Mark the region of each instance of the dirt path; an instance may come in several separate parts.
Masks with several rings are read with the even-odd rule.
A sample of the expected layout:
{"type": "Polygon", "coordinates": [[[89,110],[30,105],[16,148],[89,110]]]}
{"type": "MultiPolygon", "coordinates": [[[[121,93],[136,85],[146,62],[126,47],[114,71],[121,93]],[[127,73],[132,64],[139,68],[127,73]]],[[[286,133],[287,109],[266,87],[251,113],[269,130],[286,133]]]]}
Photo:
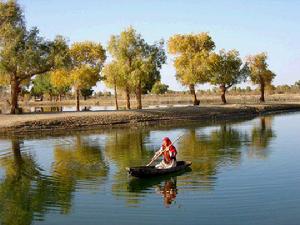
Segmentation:
{"type": "Polygon", "coordinates": [[[20,133],[47,131],[64,130],[92,129],[109,126],[127,126],[146,125],[150,123],[165,121],[170,121],[195,120],[199,121],[216,120],[227,120],[235,118],[252,117],[262,114],[269,113],[275,113],[285,111],[300,111],[300,104],[265,104],[261,105],[203,105],[200,107],[177,107],[153,109],[122,111],[108,111],[86,112],[71,112],[30,114],[16,115],[0,115],[0,134],[20,133]]]}

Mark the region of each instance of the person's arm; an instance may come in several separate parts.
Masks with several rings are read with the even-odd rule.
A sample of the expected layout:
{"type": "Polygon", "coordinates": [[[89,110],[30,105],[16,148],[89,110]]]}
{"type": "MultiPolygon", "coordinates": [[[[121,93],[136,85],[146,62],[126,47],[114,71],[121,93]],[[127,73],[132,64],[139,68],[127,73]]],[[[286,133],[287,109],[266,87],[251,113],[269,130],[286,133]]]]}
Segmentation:
{"type": "Polygon", "coordinates": [[[161,147],[155,154],[159,155],[160,157],[163,153],[163,147],[161,145],[161,147]]]}

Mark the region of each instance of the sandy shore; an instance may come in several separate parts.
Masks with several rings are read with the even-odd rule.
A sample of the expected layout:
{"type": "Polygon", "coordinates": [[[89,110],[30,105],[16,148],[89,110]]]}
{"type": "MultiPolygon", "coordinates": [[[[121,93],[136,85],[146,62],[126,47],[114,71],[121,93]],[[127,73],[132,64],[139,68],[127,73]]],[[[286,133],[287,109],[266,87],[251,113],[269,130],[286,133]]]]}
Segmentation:
{"type": "Polygon", "coordinates": [[[300,104],[273,104],[251,105],[236,105],[203,105],[199,107],[177,107],[153,109],[122,111],[108,111],[86,112],[70,112],[34,114],[12,115],[0,115],[0,134],[5,135],[14,133],[16,134],[32,132],[38,133],[42,131],[83,130],[115,126],[129,126],[146,125],[159,122],[192,121],[204,121],[227,120],[241,118],[249,118],[264,114],[284,112],[295,111],[300,111],[300,104]]]}

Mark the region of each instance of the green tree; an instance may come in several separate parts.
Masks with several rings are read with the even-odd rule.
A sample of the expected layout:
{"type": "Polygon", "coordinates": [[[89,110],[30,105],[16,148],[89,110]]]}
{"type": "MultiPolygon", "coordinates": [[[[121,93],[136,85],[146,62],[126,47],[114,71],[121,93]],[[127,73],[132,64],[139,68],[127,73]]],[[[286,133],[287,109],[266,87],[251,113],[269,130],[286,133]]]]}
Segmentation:
{"type": "Polygon", "coordinates": [[[213,85],[218,85],[221,90],[221,99],[224,104],[227,103],[225,94],[228,89],[234,85],[246,80],[249,70],[247,64],[243,66],[242,60],[240,59],[238,51],[234,50],[227,51],[221,50],[218,54],[216,53],[211,54],[210,59],[210,83],[213,85]]]}
{"type": "Polygon", "coordinates": [[[201,33],[197,34],[180,35],[178,34],[173,36],[169,39],[168,46],[169,53],[175,55],[174,65],[176,70],[176,77],[183,85],[188,86],[192,95],[194,99],[194,105],[199,105],[200,102],[197,98],[195,90],[195,85],[205,83],[209,81],[208,70],[208,65],[210,52],[215,48],[215,44],[210,36],[206,33],[201,33]]]}
{"type": "Polygon", "coordinates": [[[92,96],[92,95],[94,91],[94,90],[90,88],[85,88],[87,89],[81,89],[80,92],[81,94],[84,98],[85,101],[88,97],[92,96]]]}
{"type": "Polygon", "coordinates": [[[300,89],[300,80],[296,81],[294,85],[299,89],[300,89]]]}
{"type": "Polygon", "coordinates": [[[137,109],[142,109],[142,90],[154,80],[161,76],[159,71],[166,60],[165,52],[163,48],[164,42],[160,41],[161,42],[150,45],[144,42],[143,45],[143,51],[140,57],[137,61],[137,66],[131,75],[131,79],[133,88],[135,92],[137,103],[137,109]]]}
{"type": "Polygon", "coordinates": [[[49,94],[52,99],[53,94],[54,96],[56,91],[55,89],[52,85],[50,81],[50,74],[48,73],[46,74],[45,75],[43,74],[37,75],[32,82],[33,84],[32,88],[31,89],[31,94],[34,96],[42,96],[45,94],[49,94]]]}
{"type": "Polygon", "coordinates": [[[157,81],[153,86],[151,92],[155,94],[163,94],[167,92],[169,87],[168,85],[164,84],[159,81],[157,81]]]}
{"type": "Polygon", "coordinates": [[[119,110],[118,99],[118,89],[123,89],[121,90],[126,91],[126,87],[127,81],[123,78],[125,78],[125,75],[122,74],[122,65],[119,65],[117,61],[114,61],[104,66],[102,73],[104,79],[104,83],[109,87],[114,89],[114,93],[116,110],[119,110]]]}
{"type": "Polygon", "coordinates": [[[122,78],[122,80],[126,82],[122,84],[126,94],[126,105],[127,109],[130,109],[130,93],[134,92],[136,96],[138,109],[142,108],[141,96],[143,87],[146,87],[149,82],[157,77],[160,69],[163,63],[165,63],[166,58],[165,53],[163,49],[163,42],[156,43],[150,46],[132,27],[125,30],[119,35],[114,35],[110,38],[108,49],[114,60],[117,62],[119,74],[122,78]]]}
{"type": "Polygon", "coordinates": [[[72,63],[72,67],[70,75],[71,77],[71,84],[75,91],[76,97],[76,108],[78,112],[80,110],[79,99],[81,89],[88,89],[95,85],[100,79],[100,73],[102,69],[104,63],[106,59],[106,54],[104,49],[101,44],[96,43],[87,41],[85,42],[81,42],[75,43],[71,46],[70,50],[70,54],[72,63]]]}
{"type": "Polygon", "coordinates": [[[265,102],[265,90],[266,86],[271,84],[276,75],[270,70],[268,69],[268,65],[266,61],[267,59],[267,54],[265,53],[261,53],[256,55],[250,56],[248,56],[247,61],[250,71],[250,78],[253,83],[254,84],[258,84],[260,87],[261,96],[260,99],[261,102],[265,102]]]}
{"type": "Polygon", "coordinates": [[[53,69],[56,65],[63,63],[65,55],[63,53],[67,47],[64,38],[58,37],[53,41],[47,41],[40,37],[38,29],[34,28],[27,30],[24,20],[22,9],[15,1],[11,1],[5,2],[1,1],[0,4],[0,76],[0,80],[4,80],[8,81],[11,88],[11,113],[14,114],[19,112],[18,107],[18,96],[20,92],[20,85],[28,80],[35,75],[42,74],[53,69]]]}

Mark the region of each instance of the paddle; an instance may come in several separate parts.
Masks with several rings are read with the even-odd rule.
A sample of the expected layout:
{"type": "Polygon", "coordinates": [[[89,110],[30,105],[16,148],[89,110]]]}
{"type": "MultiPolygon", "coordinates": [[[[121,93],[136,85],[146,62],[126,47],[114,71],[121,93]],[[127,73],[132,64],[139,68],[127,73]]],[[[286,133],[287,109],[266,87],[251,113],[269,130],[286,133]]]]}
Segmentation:
{"type": "Polygon", "coordinates": [[[146,166],[150,166],[161,154],[168,150],[169,147],[177,142],[183,135],[181,135],[177,137],[170,145],[165,148],[165,150],[161,151],[157,151],[151,160],[146,166]]]}

